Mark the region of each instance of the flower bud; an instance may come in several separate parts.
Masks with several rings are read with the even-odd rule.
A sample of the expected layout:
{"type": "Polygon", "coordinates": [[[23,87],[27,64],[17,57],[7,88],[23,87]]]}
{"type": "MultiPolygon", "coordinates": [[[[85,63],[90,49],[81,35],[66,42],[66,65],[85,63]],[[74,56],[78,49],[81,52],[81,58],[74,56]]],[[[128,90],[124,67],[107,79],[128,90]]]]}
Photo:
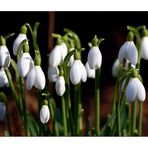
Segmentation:
{"type": "Polygon", "coordinates": [[[42,105],[40,112],[40,120],[43,124],[48,122],[50,117],[50,113],[49,109],[47,105],[42,105]]]}
{"type": "Polygon", "coordinates": [[[9,86],[8,78],[7,77],[4,69],[3,66],[0,70],[0,86],[1,88],[7,86],[9,86]]]}
{"type": "Polygon", "coordinates": [[[59,76],[57,79],[55,86],[56,91],[57,95],[62,96],[64,95],[66,89],[65,88],[65,80],[63,76],[59,76]]]}

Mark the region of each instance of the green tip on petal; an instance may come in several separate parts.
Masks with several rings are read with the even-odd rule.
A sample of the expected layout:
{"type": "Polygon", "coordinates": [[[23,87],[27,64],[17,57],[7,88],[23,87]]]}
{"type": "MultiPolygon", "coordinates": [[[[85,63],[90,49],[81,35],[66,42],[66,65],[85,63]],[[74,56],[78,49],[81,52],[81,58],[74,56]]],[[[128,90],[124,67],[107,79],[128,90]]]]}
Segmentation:
{"type": "Polygon", "coordinates": [[[24,24],[20,29],[20,33],[25,34],[27,34],[27,28],[24,24]]]}
{"type": "Polygon", "coordinates": [[[98,46],[98,41],[99,41],[97,37],[97,35],[95,35],[95,36],[92,40],[92,46],[98,46]]]}
{"type": "Polygon", "coordinates": [[[5,45],[6,45],[6,41],[4,37],[2,36],[0,36],[0,46],[5,45]]]}
{"type": "Polygon", "coordinates": [[[134,37],[134,34],[130,31],[127,36],[127,41],[133,41],[134,37]]]}
{"type": "Polygon", "coordinates": [[[48,105],[48,101],[46,100],[44,100],[43,103],[43,105],[48,105]]]}

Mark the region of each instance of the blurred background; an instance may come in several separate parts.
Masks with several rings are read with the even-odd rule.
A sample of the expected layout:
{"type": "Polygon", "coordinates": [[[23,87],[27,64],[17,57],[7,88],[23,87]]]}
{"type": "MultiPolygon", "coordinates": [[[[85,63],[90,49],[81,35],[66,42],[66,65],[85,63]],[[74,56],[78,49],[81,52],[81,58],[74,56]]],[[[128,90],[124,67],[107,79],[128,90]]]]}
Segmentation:
{"type": "MultiPolygon", "coordinates": [[[[13,42],[16,37],[19,33],[19,29],[23,24],[28,23],[33,26],[35,22],[40,22],[40,25],[38,29],[38,42],[42,57],[42,67],[47,79],[48,59],[47,54],[51,51],[55,43],[51,36],[51,32],[52,33],[64,34],[63,28],[68,28],[72,30],[77,33],[81,41],[82,46],[86,49],[82,53],[83,61],[84,65],[87,59],[88,50],[89,52],[88,42],[90,42],[95,35],[105,38],[105,41],[100,44],[100,50],[102,54],[103,59],[102,63],[101,82],[101,120],[103,124],[107,116],[107,114],[111,113],[112,102],[114,90],[115,78],[113,78],[111,73],[113,61],[118,57],[118,52],[122,44],[125,42],[127,33],[128,32],[126,27],[129,25],[135,27],[141,25],[146,25],[148,28],[148,22],[147,20],[148,12],[97,12],[67,12],[69,11],[61,12],[57,11],[57,12],[31,12],[25,11],[27,12],[0,12],[1,23],[0,24],[0,34],[3,35],[14,32],[16,34],[7,41],[7,46],[10,52],[13,59],[15,59],[12,54],[12,48],[13,42]]],[[[89,116],[91,119],[91,123],[93,126],[94,118],[93,95],[94,91],[93,80],[89,79],[82,87],[83,92],[85,92],[83,96],[84,120],[84,127],[85,125],[85,116],[89,116]]],[[[13,135],[20,136],[23,134],[22,131],[21,121],[18,116],[16,111],[14,102],[12,101],[10,89],[6,88],[4,89],[0,89],[0,91],[6,91],[10,99],[9,103],[9,107],[11,112],[11,121],[13,125],[13,135]]],[[[37,107],[36,97],[34,94],[35,90],[33,89],[30,93],[26,91],[27,99],[27,107],[36,117],[37,107]]],[[[148,71],[148,61],[141,60],[141,75],[143,80],[147,91],[148,85],[148,77],[147,79],[148,71]]],[[[144,102],[143,125],[143,135],[148,135],[148,112],[147,108],[148,104],[148,99],[144,102]]],[[[0,136],[4,135],[5,124],[2,122],[0,122],[0,136]]],[[[54,95],[54,91],[53,87],[54,85],[48,82],[49,87],[49,91],[54,95]]],[[[56,100],[56,101],[58,105],[58,100],[56,100]]]]}

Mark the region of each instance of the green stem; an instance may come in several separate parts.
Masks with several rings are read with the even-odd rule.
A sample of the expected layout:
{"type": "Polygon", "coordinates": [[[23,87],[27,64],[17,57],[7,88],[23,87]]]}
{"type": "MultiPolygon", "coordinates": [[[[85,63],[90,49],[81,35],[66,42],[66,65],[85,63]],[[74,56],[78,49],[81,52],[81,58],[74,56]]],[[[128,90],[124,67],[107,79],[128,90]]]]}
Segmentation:
{"type": "Polygon", "coordinates": [[[11,89],[12,95],[15,101],[15,103],[19,112],[20,112],[21,115],[22,113],[22,111],[20,105],[18,101],[18,96],[15,90],[15,88],[11,79],[11,75],[8,68],[5,68],[5,72],[8,79],[9,83],[11,89]]]}
{"type": "Polygon", "coordinates": [[[138,121],[138,131],[140,137],[142,134],[142,121],[143,107],[143,102],[139,102],[139,113],[138,118],[139,116],[138,121]]]}
{"type": "Polygon", "coordinates": [[[57,123],[55,119],[56,117],[55,116],[55,112],[53,108],[52,104],[49,100],[49,105],[52,121],[53,119],[55,133],[56,136],[59,136],[59,131],[57,125],[57,123]]]}
{"type": "Polygon", "coordinates": [[[27,126],[27,116],[26,107],[25,94],[24,85],[24,81],[23,77],[20,77],[21,85],[21,89],[22,103],[23,114],[24,120],[24,124],[25,132],[25,136],[29,135],[26,133],[28,133],[27,126]]]}
{"type": "Polygon", "coordinates": [[[65,100],[64,96],[61,96],[62,110],[63,126],[64,136],[67,136],[68,135],[67,130],[67,124],[66,115],[66,111],[65,100]]]}
{"type": "Polygon", "coordinates": [[[95,123],[96,135],[99,136],[100,132],[100,70],[98,69],[96,70],[95,83],[95,123]]]}
{"type": "Polygon", "coordinates": [[[120,116],[120,111],[119,102],[116,102],[116,115],[117,119],[116,117],[117,121],[117,135],[120,136],[121,136],[121,129],[120,116]]]}
{"type": "Polygon", "coordinates": [[[137,101],[135,101],[132,103],[132,107],[131,118],[131,129],[130,134],[133,135],[135,131],[136,127],[136,111],[137,105],[137,101]]]}

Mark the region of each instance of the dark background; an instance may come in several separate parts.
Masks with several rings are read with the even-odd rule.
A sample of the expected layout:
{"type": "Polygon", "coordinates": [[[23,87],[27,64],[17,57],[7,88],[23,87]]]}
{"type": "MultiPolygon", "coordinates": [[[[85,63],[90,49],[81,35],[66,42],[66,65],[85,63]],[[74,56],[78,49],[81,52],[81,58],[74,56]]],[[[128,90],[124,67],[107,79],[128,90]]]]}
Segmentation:
{"type": "MultiPolygon", "coordinates": [[[[27,12],[0,12],[0,34],[5,35],[9,33],[16,32],[15,36],[7,40],[7,45],[11,54],[12,58],[16,58],[12,54],[12,46],[14,40],[18,34],[20,28],[23,24],[28,23],[33,26],[35,22],[39,21],[40,25],[38,29],[38,42],[42,57],[42,67],[47,77],[48,59],[47,55],[50,51],[54,43],[52,42],[50,37],[52,32],[58,33],[60,34],[64,34],[63,30],[65,27],[70,29],[77,33],[80,38],[82,45],[85,49],[82,53],[83,59],[83,63],[85,63],[87,59],[87,55],[89,50],[88,44],[92,39],[95,35],[105,38],[105,41],[100,44],[100,50],[102,54],[102,61],[101,84],[101,98],[102,106],[101,110],[104,117],[111,112],[111,106],[114,88],[115,79],[113,78],[111,73],[112,65],[114,61],[118,56],[118,52],[122,44],[126,41],[127,29],[126,27],[129,25],[135,27],[140,25],[144,25],[148,26],[148,12],[108,12],[66,12],[68,11],[62,12],[31,12],[25,11],[27,12]],[[51,46],[48,46],[50,42],[51,46]]],[[[83,85],[82,90],[83,88],[84,94],[83,98],[86,104],[88,103],[86,98],[88,98],[87,95],[93,95],[93,82],[89,78],[86,83],[89,85],[83,85]]],[[[148,84],[148,62],[143,60],[141,62],[141,74],[144,81],[144,84],[147,90],[148,84]]],[[[144,115],[144,119],[143,117],[145,127],[144,130],[145,130],[144,134],[147,134],[148,128],[147,124],[148,114],[146,108],[146,104],[145,102],[144,115]]],[[[93,108],[93,103],[92,103],[90,107],[90,111],[93,108]]]]}

